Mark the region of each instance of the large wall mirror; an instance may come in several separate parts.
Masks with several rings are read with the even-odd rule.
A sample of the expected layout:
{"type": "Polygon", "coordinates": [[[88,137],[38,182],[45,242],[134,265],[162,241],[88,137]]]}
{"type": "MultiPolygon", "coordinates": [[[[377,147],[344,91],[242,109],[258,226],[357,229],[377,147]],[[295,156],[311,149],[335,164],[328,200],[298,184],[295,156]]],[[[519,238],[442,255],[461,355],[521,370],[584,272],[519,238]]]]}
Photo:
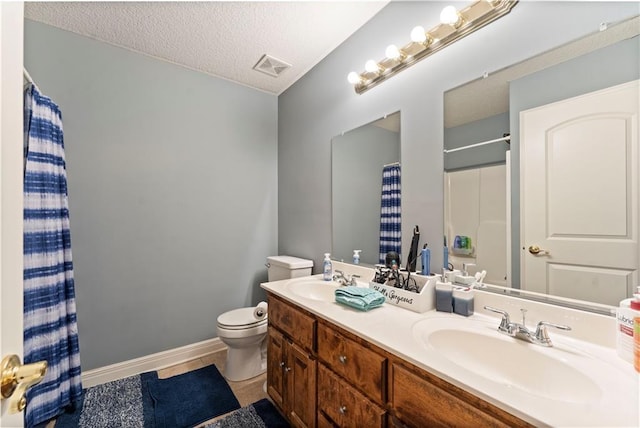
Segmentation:
{"type": "Polygon", "coordinates": [[[465,263],[472,266],[471,271],[487,269],[487,283],[574,301],[605,309],[630,296],[638,282],[640,255],[638,240],[639,223],[637,82],[640,77],[640,18],[636,17],[491,74],[446,92],[444,98],[445,233],[450,249],[450,262],[458,269],[465,263]],[[631,94],[629,105],[636,113],[615,113],[623,103],[622,98],[611,98],[612,107],[604,113],[581,113],[582,105],[610,90],[621,96],[623,90],[631,94]],[[540,163],[532,164],[537,156],[531,148],[536,141],[542,141],[540,163]],[[544,122],[550,114],[558,122],[551,128],[544,122]],[[531,201],[536,192],[542,194],[541,203],[531,201]],[[538,228],[544,237],[530,239],[538,228]],[[471,244],[464,247],[465,236],[471,244]]]}
{"type": "Polygon", "coordinates": [[[373,265],[379,262],[381,199],[383,168],[387,167],[398,166],[400,161],[400,111],[384,117],[332,138],[331,148],[332,166],[332,258],[351,263],[354,250],[361,250],[360,257],[361,263],[373,265]]]}

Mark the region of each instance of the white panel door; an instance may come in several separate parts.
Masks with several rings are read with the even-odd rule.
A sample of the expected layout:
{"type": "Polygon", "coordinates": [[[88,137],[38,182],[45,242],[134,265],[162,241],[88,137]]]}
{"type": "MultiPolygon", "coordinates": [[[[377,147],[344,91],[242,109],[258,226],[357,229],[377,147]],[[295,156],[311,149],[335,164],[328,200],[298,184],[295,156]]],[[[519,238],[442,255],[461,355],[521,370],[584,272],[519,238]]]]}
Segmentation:
{"type": "Polygon", "coordinates": [[[636,281],[639,262],[638,241],[638,120],[640,93],[639,80],[541,107],[521,112],[521,249],[522,289],[612,305],[629,296],[636,281]]]}
{"type": "MultiPolygon", "coordinates": [[[[22,271],[23,259],[22,253],[23,207],[22,178],[23,179],[22,83],[23,51],[23,2],[0,2],[0,237],[0,358],[10,354],[17,354],[22,361],[23,339],[22,271]]],[[[0,427],[23,427],[23,413],[8,415],[8,400],[2,400],[0,415],[0,427]]]]}

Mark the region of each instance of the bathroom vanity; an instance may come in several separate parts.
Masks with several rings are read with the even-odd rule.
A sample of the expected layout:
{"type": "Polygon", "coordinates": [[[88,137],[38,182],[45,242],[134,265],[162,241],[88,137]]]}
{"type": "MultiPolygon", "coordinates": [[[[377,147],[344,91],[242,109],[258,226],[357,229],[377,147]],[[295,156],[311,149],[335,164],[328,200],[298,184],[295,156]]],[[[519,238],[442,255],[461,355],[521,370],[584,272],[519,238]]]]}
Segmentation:
{"type": "Polygon", "coordinates": [[[268,393],[294,426],[313,427],[351,426],[362,427],[411,426],[466,426],[470,425],[515,427],[532,425],[423,370],[407,361],[397,357],[327,320],[306,311],[301,307],[269,293],[268,393]]]}
{"type": "MultiPolygon", "coordinates": [[[[574,339],[550,333],[559,342],[554,349],[523,343],[512,343],[513,338],[501,337],[496,331],[500,318],[478,314],[469,318],[432,311],[421,314],[387,304],[368,312],[360,312],[335,303],[332,298],[335,284],[311,277],[261,284],[268,294],[269,312],[269,332],[267,380],[269,396],[294,426],[313,427],[353,426],[361,427],[488,426],[565,426],[569,425],[616,426],[638,426],[638,378],[632,367],[623,361],[616,361],[614,350],[596,344],[586,354],[602,356],[607,363],[594,368],[601,379],[590,380],[581,374],[590,370],[581,359],[576,360],[574,373],[564,365],[556,366],[556,359],[573,364],[572,355],[579,355],[583,348],[573,348],[574,339]],[[515,380],[508,379],[509,373],[484,367],[480,362],[484,358],[505,362],[506,371],[512,368],[534,375],[524,377],[521,384],[516,371],[515,380]],[[478,345],[477,361],[469,348],[478,345]],[[457,344],[461,342],[460,357],[456,356],[457,344]]],[[[494,302],[488,297],[489,303],[503,306],[511,312],[518,303],[494,302]]],[[[575,333],[579,337],[583,330],[578,327],[575,333]]]]}

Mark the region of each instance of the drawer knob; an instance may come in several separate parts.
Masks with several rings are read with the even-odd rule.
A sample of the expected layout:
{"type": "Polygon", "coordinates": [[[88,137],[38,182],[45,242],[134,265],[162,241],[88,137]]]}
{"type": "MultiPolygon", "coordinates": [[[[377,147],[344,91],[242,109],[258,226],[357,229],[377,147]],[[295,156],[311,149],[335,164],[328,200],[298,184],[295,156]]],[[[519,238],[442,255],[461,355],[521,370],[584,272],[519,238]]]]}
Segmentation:
{"type": "Polygon", "coordinates": [[[285,366],[285,362],[280,362],[280,367],[284,367],[285,366]]]}
{"type": "Polygon", "coordinates": [[[291,368],[289,367],[285,367],[285,372],[287,372],[291,371],[291,368]]]}
{"type": "Polygon", "coordinates": [[[347,410],[346,406],[342,406],[339,408],[339,412],[344,415],[347,411],[347,410]]]}
{"type": "Polygon", "coordinates": [[[347,358],[346,356],[342,355],[340,355],[339,358],[340,363],[345,364],[346,364],[347,358]]]}

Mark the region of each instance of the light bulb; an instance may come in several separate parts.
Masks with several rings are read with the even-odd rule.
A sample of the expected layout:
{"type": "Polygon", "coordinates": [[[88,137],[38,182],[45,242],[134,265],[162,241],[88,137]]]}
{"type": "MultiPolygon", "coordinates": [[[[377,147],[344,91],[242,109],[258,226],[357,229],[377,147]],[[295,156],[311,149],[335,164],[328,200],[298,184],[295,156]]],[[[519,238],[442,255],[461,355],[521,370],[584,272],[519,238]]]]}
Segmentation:
{"type": "Polygon", "coordinates": [[[374,73],[379,71],[379,65],[373,60],[368,60],[365,64],[365,70],[370,73],[374,73]]]}
{"type": "Polygon", "coordinates": [[[386,57],[390,59],[397,59],[401,57],[401,55],[400,51],[394,44],[390,45],[386,48],[385,53],[386,57]]]}
{"type": "Polygon", "coordinates": [[[361,79],[360,75],[357,72],[353,71],[349,73],[347,77],[348,82],[354,85],[360,83],[361,79]]]}
{"type": "Polygon", "coordinates": [[[459,18],[458,12],[454,6],[446,6],[442,11],[440,15],[440,21],[444,24],[455,26],[459,22],[460,16],[459,18]]]}
{"type": "Polygon", "coordinates": [[[426,36],[424,28],[421,26],[417,26],[412,29],[411,34],[411,40],[416,43],[424,43],[426,40],[426,36]]]}

